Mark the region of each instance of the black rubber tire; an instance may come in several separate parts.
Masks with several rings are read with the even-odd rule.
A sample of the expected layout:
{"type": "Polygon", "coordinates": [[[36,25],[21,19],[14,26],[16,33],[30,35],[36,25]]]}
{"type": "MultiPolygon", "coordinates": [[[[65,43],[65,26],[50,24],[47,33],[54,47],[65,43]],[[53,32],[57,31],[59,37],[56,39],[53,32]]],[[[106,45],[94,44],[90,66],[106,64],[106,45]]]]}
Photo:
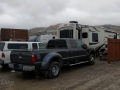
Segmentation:
{"type": "Polygon", "coordinates": [[[61,69],[60,64],[57,62],[51,62],[48,70],[48,74],[49,78],[53,79],[54,78],[58,77],[60,73],[61,69]]]}
{"type": "Polygon", "coordinates": [[[8,68],[8,64],[1,64],[2,67],[7,68],[8,68]]]}
{"type": "Polygon", "coordinates": [[[90,54],[89,57],[89,65],[94,65],[95,63],[95,56],[92,54],[90,54]]]}

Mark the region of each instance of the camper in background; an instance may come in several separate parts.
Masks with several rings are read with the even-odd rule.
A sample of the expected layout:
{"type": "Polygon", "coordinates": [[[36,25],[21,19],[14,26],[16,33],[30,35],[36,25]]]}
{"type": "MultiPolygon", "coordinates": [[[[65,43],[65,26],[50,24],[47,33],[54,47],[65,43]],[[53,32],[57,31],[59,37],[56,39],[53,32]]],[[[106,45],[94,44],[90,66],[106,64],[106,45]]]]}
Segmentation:
{"type": "Polygon", "coordinates": [[[77,39],[81,39],[83,43],[84,43],[88,46],[92,48],[94,48],[95,52],[96,50],[96,55],[100,54],[98,53],[105,50],[105,46],[107,46],[104,44],[107,44],[107,38],[113,38],[117,37],[115,38],[119,39],[119,35],[115,30],[109,29],[105,27],[95,26],[91,26],[78,24],[78,22],[76,21],[71,21],[67,24],[60,24],[57,29],[57,37],[60,38],[70,38],[77,39]]]}
{"type": "Polygon", "coordinates": [[[31,36],[28,41],[31,42],[29,41],[36,42],[41,42],[45,44],[47,44],[50,39],[57,39],[56,35],[49,34],[51,35],[47,35],[35,36],[31,36]]]}

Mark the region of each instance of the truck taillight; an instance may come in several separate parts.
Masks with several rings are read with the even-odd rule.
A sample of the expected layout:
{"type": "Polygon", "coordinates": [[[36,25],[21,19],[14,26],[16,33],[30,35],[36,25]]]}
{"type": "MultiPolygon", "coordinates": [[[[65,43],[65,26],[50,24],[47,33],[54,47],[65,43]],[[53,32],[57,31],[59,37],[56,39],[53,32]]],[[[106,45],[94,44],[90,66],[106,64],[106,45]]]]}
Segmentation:
{"type": "Polygon", "coordinates": [[[31,61],[34,62],[36,61],[36,56],[34,55],[31,56],[31,61]]]}
{"type": "Polygon", "coordinates": [[[2,51],[1,56],[3,58],[5,58],[5,55],[2,51]]]}

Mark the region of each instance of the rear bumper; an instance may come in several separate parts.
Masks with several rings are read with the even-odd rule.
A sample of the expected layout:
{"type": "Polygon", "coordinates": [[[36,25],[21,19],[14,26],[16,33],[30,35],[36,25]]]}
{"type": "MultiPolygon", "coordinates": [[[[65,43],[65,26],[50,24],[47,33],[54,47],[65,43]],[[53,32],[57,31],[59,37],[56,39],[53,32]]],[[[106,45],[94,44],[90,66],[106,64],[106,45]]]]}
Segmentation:
{"type": "Polygon", "coordinates": [[[4,64],[4,62],[1,58],[0,60],[0,64],[4,64]]]}
{"type": "Polygon", "coordinates": [[[27,65],[21,64],[12,63],[8,65],[10,66],[9,67],[15,70],[16,71],[34,71],[40,69],[40,64],[31,65],[27,65]]]}

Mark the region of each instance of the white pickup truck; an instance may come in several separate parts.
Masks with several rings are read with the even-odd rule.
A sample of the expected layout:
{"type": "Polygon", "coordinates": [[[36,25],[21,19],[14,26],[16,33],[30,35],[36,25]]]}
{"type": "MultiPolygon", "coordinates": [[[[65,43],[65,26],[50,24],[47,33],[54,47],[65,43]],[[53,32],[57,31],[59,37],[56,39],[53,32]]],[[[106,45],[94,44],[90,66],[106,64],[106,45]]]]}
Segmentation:
{"type": "Polygon", "coordinates": [[[8,65],[10,62],[10,54],[12,50],[23,49],[33,50],[34,49],[45,49],[46,48],[45,44],[44,44],[41,42],[20,42],[6,41],[1,41],[0,44],[0,65],[4,67],[8,67],[8,65]]]}

